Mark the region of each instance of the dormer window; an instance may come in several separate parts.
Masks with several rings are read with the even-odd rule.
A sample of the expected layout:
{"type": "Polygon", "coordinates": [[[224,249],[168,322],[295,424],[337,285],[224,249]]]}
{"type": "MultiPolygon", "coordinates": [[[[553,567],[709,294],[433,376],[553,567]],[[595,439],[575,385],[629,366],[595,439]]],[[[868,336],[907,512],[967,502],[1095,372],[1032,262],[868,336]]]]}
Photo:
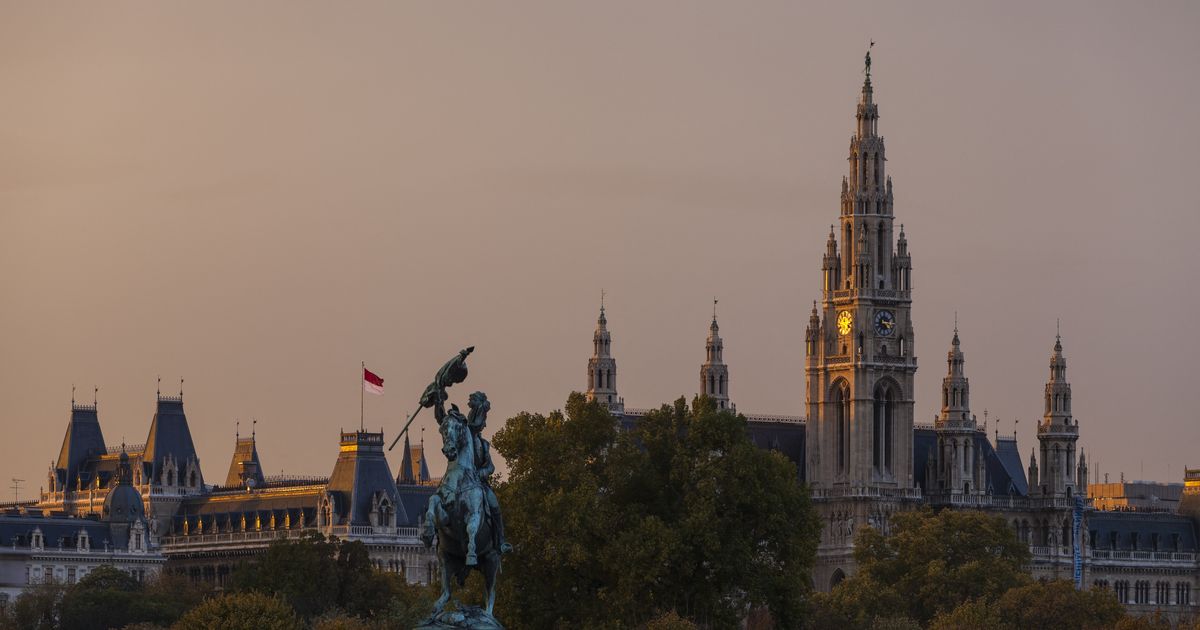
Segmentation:
{"type": "Polygon", "coordinates": [[[77,539],[77,549],[81,552],[88,552],[90,549],[90,539],[86,530],[81,529],[77,539]]]}
{"type": "Polygon", "coordinates": [[[44,549],[44,537],[40,528],[35,528],[32,533],[31,538],[31,548],[35,550],[40,550],[44,549]]]}

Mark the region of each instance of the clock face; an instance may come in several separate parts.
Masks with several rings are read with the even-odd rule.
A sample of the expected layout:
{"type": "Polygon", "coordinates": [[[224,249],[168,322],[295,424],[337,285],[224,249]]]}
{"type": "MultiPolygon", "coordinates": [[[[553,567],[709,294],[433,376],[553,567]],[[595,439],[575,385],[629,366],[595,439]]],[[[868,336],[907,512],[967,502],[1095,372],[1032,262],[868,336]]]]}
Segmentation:
{"type": "Polygon", "coordinates": [[[840,335],[844,336],[850,334],[852,323],[852,316],[850,311],[842,311],[838,314],[837,321],[837,325],[840,335]]]}
{"type": "Polygon", "coordinates": [[[890,336],[894,330],[895,324],[895,318],[892,312],[885,310],[881,310],[876,312],[874,323],[876,333],[881,336],[890,336]]]}

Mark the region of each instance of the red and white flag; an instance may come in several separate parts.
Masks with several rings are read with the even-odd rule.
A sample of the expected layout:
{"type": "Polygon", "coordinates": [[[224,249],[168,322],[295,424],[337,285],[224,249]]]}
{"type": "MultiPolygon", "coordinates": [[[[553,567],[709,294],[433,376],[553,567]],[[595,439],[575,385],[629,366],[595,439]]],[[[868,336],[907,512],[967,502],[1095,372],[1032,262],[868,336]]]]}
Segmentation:
{"type": "Polygon", "coordinates": [[[384,395],[384,380],[380,377],[364,367],[363,370],[363,387],[365,392],[371,393],[377,395],[384,395]]]}

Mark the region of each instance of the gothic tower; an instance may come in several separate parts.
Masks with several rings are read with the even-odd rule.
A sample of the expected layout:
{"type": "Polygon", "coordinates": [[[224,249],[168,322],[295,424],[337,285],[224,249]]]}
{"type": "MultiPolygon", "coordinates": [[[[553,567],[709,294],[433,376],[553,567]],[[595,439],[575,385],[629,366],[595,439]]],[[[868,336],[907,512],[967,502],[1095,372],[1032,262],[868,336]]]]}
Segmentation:
{"type": "Polygon", "coordinates": [[[716,303],[714,299],[714,311],[709,334],[706,341],[706,359],[700,369],[700,391],[715,402],[718,409],[732,409],[728,392],[728,367],[723,360],[723,342],[719,335],[719,328],[716,316],[716,303]]]}
{"type": "MultiPolygon", "coordinates": [[[[1076,445],[1079,434],[1078,422],[1071,417],[1071,389],[1066,377],[1066,365],[1060,335],[1056,335],[1056,340],[1050,362],[1050,378],[1045,387],[1044,416],[1037,429],[1040,455],[1040,475],[1033,492],[1040,492],[1042,496],[1071,496],[1076,490],[1076,445]]],[[[1086,486],[1081,486],[1080,490],[1086,491],[1086,486]]]]}
{"type": "Polygon", "coordinates": [[[983,461],[976,447],[977,423],[969,408],[969,383],[964,370],[965,359],[961,347],[958,329],[956,324],[950,349],[947,355],[948,371],[943,380],[943,399],[941,411],[935,423],[937,438],[937,450],[931,461],[936,461],[934,473],[936,481],[926,490],[931,493],[956,494],[979,494],[986,485],[983,477],[983,461]]]}
{"type": "Polygon", "coordinates": [[[616,378],[616,363],[611,354],[611,337],[607,327],[604,301],[602,295],[600,311],[593,340],[594,352],[588,363],[588,387],[585,395],[589,401],[598,400],[612,411],[618,413],[623,412],[623,401],[617,393],[616,378]]]}
{"type": "Polygon", "coordinates": [[[819,317],[815,307],[806,337],[807,481],[816,489],[868,487],[907,489],[912,487],[913,378],[918,365],[912,352],[914,335],[911,317],[911,263],[902,226],[898,238],[894,236],[892,179],[886,175],[884,138],[878,134],[878,108],[874,101],[868,55],[867,72],[857,109],[857,125],[849,146],[849,175],[842,180],[840,226],[831,229],[822,263],[823,287],[819,317]]]}

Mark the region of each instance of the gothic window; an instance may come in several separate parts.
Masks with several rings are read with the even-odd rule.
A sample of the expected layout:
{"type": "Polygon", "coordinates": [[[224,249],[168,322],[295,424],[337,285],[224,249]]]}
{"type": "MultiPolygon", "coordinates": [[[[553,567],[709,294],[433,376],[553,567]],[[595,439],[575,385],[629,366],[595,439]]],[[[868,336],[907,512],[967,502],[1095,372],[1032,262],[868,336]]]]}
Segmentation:
{"type": "Polygon", "coordinates": [[[194,489],[197,485],[197,476],[195,470],[190,472],[188,485],[194,489]]]}
{"type": "Polygon", "coordinates": [[[167,470],[167,485],[170,486],[176,485],[175,484],[174,470],[167,470]]]}
{"type": "Polygon", "coordinates": [[[1149,604],[1149,596],[1150,586],[1149,581],[1144,580],[1140,580],[1135,583],[1135,588],[1134,599],[1136,604],[1149,604]]]}
{"type": "Polygon", "coordinates": [[[1114,590],[1118,600],[1122,603],[1126,603],[1128,600],[1128,594],[1129,586],[1128,581],[1120,580],[1114,583],[1114,590]]]}
{"type": "Polygon", "coordinates": [[[837,445],[837,459],[839,472],[845,472],[847,468],[849,455],[849,408],[850,404],[848,386],[843,382],[836,385],[833,398],[833,412],[836,425],[837,445]]]}
{"type": "Polygon", "coordinates": [[[1169,597],[1170,585],[1166,582],[1160,581],[1155,583],[1155,603],[1159,605],[1165,605],[1169,603],[1169,597]]]}
{"type": "Polygon", "coordinates": [[[1065,547],[1072,545],[1071,536],[1072,533],[1070,520],[1063,520],[1062,529],[1062,535],[1060,544],[1065,547]]]}
{"type": "Polygon", "coordinates": [[[1190,583],[1181,582],[1176,584],[1176,604],[1182,606],[1190,606],[1190,583]]]}
{"type": "Polygon", "coordinates": [[[720,378],[720,393],[723,395],[728,395],[727,388],[727,376],[723,374],[720,378]]]}
{"type": "Polygon", "coordinates": [[[895,401],[894,388],[885,384],[876,389],[874,400],[873,447],[873,463],[878,472],[891,472],[894,428],[895,401]]]}

